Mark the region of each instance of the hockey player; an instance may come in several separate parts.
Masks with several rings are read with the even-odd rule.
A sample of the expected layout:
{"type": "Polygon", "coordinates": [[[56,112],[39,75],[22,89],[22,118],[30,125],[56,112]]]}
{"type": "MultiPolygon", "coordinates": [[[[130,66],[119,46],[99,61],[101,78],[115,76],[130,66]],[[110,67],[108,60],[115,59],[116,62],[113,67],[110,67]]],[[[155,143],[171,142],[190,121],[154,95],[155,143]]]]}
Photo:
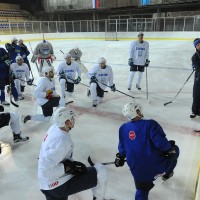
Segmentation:
{"type": "MultiPolygon", "coordinates": [[[[7,106],[11,105],[5,100],[5,86],[8,85],[9,85],[9,75],[10,61],[8,55],[8,54],[4,48],[0,48],[0,103],[3,105],[7,106]]],[[[16,93],[16,90],[15,91],[16,93]]]]}
{"type": "Polygon", "coordinates": [[[30,65],[28,58],[28,56],[30,53],[27,47],[23,42],[23,39],[19,39],[18,44],[20,46],[21,50],[21,55],[24,60],[24,64],[25,63],[28,65],[29,69],[30,70],[31,70],[30,65]]]}
{"type": "Polygon", "coordinates": [[[81,72],[86,73],[88,72],[87,68],[85,67],[81,61],[82,52],[77,45],[76,47],[75,47],[69,51],[69,53],[72,57],[73,60],[77,62],[80,66],[81,70],[81,72]]]}
{"type": "Polygon", "coordinates": [[[57,69],[57,72],[56,72],[59,77],[60,86],[61,92],[61,98],[64,99],[65,103],[73,102],[72,95],[74,91],[74,84],[79,84],[81,80],[81,71],[78,63],[74,61],[72,61],[72,56],[68,53],[64,55],[64,59],[67,61],[61,63],[57,69]],[[77,73],[77,77],[76,79],[76,75],[77,73]]]}
{"type": "Polygon", "coordinates": [[[18,40],[14,35],[14,38],[13,36],[11,40],[11,44],[9,43],[5,44],[6,50],[8,51],[9,59],[10,61],[11,59],[12,63],[15,63],[16,61],[16,57],[21,55],[21,49],[19,45],[17,45],[18,40]]]}
{"type": "Polygon", "coordinates": [[[135,200],[148,200],[148,196],[149,192],[154,186],[153,181],[158,177],[166,180],[173,176],[175,166],[176,166],[179,153],[179,149],[177,145],[175,145],[175,141],[168,141],[164,132],[162,128],[156,121],[143,119],[142,107],[138,104],[133,102],[131,103],[127,103],[123,108],[123,115],[128,118],[129,122],[122,125],[119,130],[119,141],[118,148],[119,152],[116,155],[115,163],[116,167],[120,167],[124,165],[125,158],[132,174],[134,178],[135,184],[136,189],[135,200]]]}
{"type": "MultiPolygon", "coordinates": [[[[10,125],[11,128],[13,133],[13,139],[14,143],[16,143],[29,140],[29,137],[23,137],[21,136],[20,123],[20,117],[18,113],[14,112],[11,112],[7,113],[1,113],[0,116],[0,128],[10,125]]],[[[4,109],[2,105],[0,105],[0,112],[4,112],[4,109]]]]}
{"type": "Polygon", "coordinates": [[[196,38],[193,43],[195,48],[196,48],[196,52],[195,53],[192,57],[192,63],[193,69],[195,72],[194,78],[193,93],[193,98],[192,111],[192,115],[191,113],[190,118],[194,118],[196,115],[200,115],[200,38],[196,38]]]}
{"type": "Polygon", "coordinates": [[[98,65],[96,65],[90,70],[88,72],[86,76],[89,78],[90,78],[90,90],[93,106],[94,107],[98,106],[96,105],[100,103],[101,103],[102,99],[104,96],[104,90],[108,84],[108,82],[111,89],[111,91],[115,92],[116,91],[115,84],[113,84],[113,73],[112,68],[108,65],[106,65],[106,60],[104,57],[100,57],[98,60],[98,65]]]}
{"type": "Polygon", "coordinates": [[[44,40],[38,44],[35,49],[33,54],[34,54],[31,60],[34,64],[38,58],[38,63],[40,64],[39,71],[40,75],[42,72],[42,70],[43,66],[47,66],[47,65],[51,67],[53,62],[56,58],[55,59],[53,47],[51,43],[45,40],[44,40]]]}
{"type": "Polygon", "coordinates": [[[142,78],[143,73],[144,71],[144,67],[148,67],[150,62],[149,59],[149,43],[143,40],[143,37],[144,35],[141,31],[138,35],[138,40],[132,42],[130,46],[129,57],[128,63],[130,67],[130,74],[128,80],[128,90],[131,90],[133,78],[136,71],[138,71],[138,76],[137,80],[136,87],[138,90],[141,90],[141,86],[140,86],[142,78]]]}
{"type": "Polygon", "coordinates": [[[53,119],[54,123],[49,129],[46,134],[43,141],[40,151],[38,167],[38,174],[40,189],[45,196],[47,200],[55,200],[68,199],[68,196],[79,192],[85,190],[92,188],[92,192],[94,196],[92,200],[104,200],[105,193],[107,181],[107,174],[106,170],[104,166],[100,164],[95,164],[94,167],[87,167],[81,162],[73,160],[73,150],[74,144],[71,138],[70,131],[75,125],[74,113],[68,108],[64,107],[60,107],[55,111],[53,119]]]}
{"type": "Polygon", "coordinates": [[[30,73],[28,65],[26,64],[21,56],[17,56],[16,59],[16,63],[11,64],[11,68],[12,74],[16,89],[17,89],[18,95],[19,100],[23,100],[24,98],[22,94],[24,91],[25,86],[25,82],[27,82],[28,85],[31,85],[32,83],[32,81],[29,77],[30,73]],[[26,78],[26,81],[25,80],[26,78]]]}
{"type": "Polygon", "coordinates": [[[42,71],[44,75],[38,82],[38,84],[36,88],[35,87],[34,95],[37,100],[37,103],[41,106],[43,114],[32,115],[22,116],[21,121],[23,122],[21,123],[25,123],[29,120],[42,121],[46,121],[47,123],[50,119],[53,113],[53,108],[59,106],[60,97],[57,94],[55,88],[55,80],[53,79],[54,77],[54,71],[53,67],[46,66],[44,67],[43,67],[42,71]]]}

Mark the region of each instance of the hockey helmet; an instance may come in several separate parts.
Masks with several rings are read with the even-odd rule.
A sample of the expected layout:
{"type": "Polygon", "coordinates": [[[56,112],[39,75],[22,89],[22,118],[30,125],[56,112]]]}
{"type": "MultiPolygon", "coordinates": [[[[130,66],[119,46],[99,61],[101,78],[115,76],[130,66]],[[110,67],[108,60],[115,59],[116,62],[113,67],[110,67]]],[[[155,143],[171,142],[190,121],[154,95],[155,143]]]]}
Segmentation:
{"type": "Polygon", "coordinates": [[[11,39],[12,44],[13,42],[17,42],[19,40],[15,37],[17,36],[13,36],[11,39]]]}
{"type": "Polygon", "coordinates": [[[134,119],[135,117],[140,116],[140,117],[142,116],[138,115],[137,110],[139,110],[143,116],[142,110],[142,106],[139,104],[135,102],[131,102],[129,103],[128,103],[124,105],[122,110],[123,116],[129,119],[130,120],[134,119]]]}
{"type": "Polygon", "coordinates": [[[64,57],[65,61],[67,58],[71,58],[72,57],[71,54],[67,53],[65,55],[64,53],[64,57]]]}
{"type": "Polygon", "coordinates": [[[75,115],[73,111],[66,107],[59,107],[55,112],[53,116],[53,118],[54,124],[55,124],[59,127],[65,127],[65,123],[68,119],[71,123],[74,119],[74,117],[75,115]]]}
{"type": "Polygon", "coordinates": [[[139,32],[138,34],[138,38],[140,36],[144,36],[144,33],[143,32],[139,32]]]}
{"type": "Polygon", "coordinates": [[[104,57],[100,57],[98,60],[99,65],[100,64],[104,63],[105,64],[106,63],[106,59],[104,57]]]}
{"type": "Polygon", "coordinates": [[[45,76],[49,76],[49,72],[52,72],[50,71],[54,72],[54,68],[49,66],[44,66],[42,70],[42,72],[43,72],[45,76]]]}
{"type": "Polygon", "coordinates": [[[195,49],[197,45],[198,44],[200,43],[200,38],[196,38],[193,42],[195,49]]]}
{"type": "Polygon", "coordinates": [[[18,56],[15,58],[17,63],[19,61],[24,59],[22,58],[24,57],[19,56],[18,56]]]}

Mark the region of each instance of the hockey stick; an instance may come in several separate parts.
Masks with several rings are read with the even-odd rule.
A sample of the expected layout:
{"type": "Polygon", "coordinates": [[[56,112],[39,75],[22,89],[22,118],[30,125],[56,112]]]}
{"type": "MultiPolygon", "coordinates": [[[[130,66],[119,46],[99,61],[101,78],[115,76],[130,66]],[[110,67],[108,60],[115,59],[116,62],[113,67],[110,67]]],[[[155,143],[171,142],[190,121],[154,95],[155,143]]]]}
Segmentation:
{"type": "MultiPolygon", "coordinates": [[[[32,47],[30,41],[29,44],[32,54],[34,55],[33,52],[32,47]]],[[[37,62],[38,61],[35,62],[38,72],[39,72],[39,68],[37,62]]]]}
{"type": "Polygon", "coordinates": [[[176,98],[182,90],[185,85],[190,78],[194,72],[193,70],[192,72],[187,79],[181,88],[176,95],[171,101],[164,103],[164,107],[165,106],[173,102],[173,100],[177,99],[176,98]]]}
{"type": "MultiPolygon", "coordinates": [[[[129,95],[116,89],[115,91],[119,92],[119,93],[123,94],[132,98],[136,98],[134,97],[129,95]]],[[[105,84],[98,81],[96,81],[107,87],[111,88],[112,87],[105,84]]]]}
{"type": "Polygon", "coordinates": [[[13,97],[12,84],[14,82],[11,74],[11,70],[10,68],[9,77],[10,85],[9,83],[10,89],[10,103],[16,107],[19,107],[19,105],[17,105],[17,104],[13,102],[12,97],[13,97]]]}
{"type": "MultiPolygon", "coordinates": [[[[94,166],[95,165],[90,156],[88,158],[88,163],[92,166],[94,166]]],[[[114,160],[113,162],[107,162],[101,163],[99,164],[106,165],[115,164],[114,160]]],[[[123,161],[126,162],[126,160],[123,161]]]]}
{"type": "Polygon", "coordinates": [[[147,102],[149,102],[148,95],[149,94],[148,91],[148,81],[147,70],[147,66],[146,68],[146,90],[147,102]]]}
{"type": "MultiPolygon", "coordinates": [[[[17,78],[15,79],[17,79],[26,83],[28,82],[27,81],[17,78]]],[[[28,86],[38,86],[32,83],[32,84],[28,86]]],[[[27,85],[28,85],[29,84],[27,84],[27,85]]]]}

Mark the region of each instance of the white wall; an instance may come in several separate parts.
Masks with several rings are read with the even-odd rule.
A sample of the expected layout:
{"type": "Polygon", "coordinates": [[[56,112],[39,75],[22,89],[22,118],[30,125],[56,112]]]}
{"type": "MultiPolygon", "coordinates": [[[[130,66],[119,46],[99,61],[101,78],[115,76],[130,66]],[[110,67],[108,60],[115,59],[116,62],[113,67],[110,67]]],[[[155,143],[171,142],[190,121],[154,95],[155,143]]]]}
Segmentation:
{"type": "MultiPolygon", "coordinates": [[[[144,32],[145,39],[156,40],[160,39],[161,40],[192,40],[196,38],[196,37],[200,37],[200,33],[198,32],[144,32]]],[[[104,40],[105,38],[105,32],[101,32],[85,33],[82,32],[78,33],[45,33],[44,35],[45,39],[49,40],[68,39],[97,39],[104,40]]],[[[42,40],[43,38],[43,34],[23,34],[19,35],[14,35],[18,38],[22,38],[27,41],[42,40]]],[[[119,40],[131,40],[137,37],[138,32],[119,32],[118,31],[117,36],[119,40]]],[[[10,42],[11,39],[13,35],[1,35],[0,38],[2,45],[6,42],[10,42]]]]}

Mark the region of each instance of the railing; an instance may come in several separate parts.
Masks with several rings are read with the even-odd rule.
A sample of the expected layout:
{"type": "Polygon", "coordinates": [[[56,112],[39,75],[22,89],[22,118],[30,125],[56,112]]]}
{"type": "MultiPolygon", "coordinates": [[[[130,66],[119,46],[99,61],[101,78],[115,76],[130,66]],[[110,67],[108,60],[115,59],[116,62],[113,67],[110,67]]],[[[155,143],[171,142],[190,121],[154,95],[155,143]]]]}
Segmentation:
{"type": "Polygon", "coordinates": [[[22,21],[24,22],[16,21],[0,22],[0,30],[1,34],[24,34],[28,33],[32,34],[37,33],[51,33],[74,32],[132,32],[143,31],[147,32],[149,31],[153,32],[158,31],[200,31],[200,16],[196,16],[190,17],[181,17],[169,18],[171,17],[163,18],[143,18],[121,19],[116,19],[98,20],[92,21],[94,20],[70,21],[22,21]]]}

